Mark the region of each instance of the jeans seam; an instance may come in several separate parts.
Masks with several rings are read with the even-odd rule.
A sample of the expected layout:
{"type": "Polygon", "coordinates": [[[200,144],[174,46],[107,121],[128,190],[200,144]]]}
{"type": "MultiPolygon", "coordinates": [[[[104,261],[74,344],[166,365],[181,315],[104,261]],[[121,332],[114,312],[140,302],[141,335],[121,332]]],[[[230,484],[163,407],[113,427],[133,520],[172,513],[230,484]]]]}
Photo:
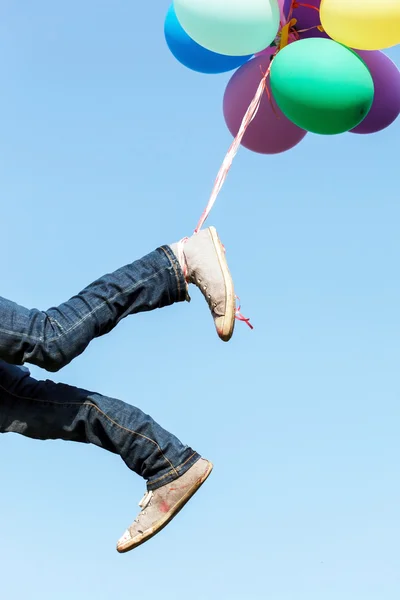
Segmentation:
{"type": "MultiPolygon", "coordinates": [[[[48,315],[47,314],[48,319],[51,324],[56,326],[59,327],[63,336],[66,332],[67,333],[65,329],[63,327],[58,321],[58,320],[48,315]]],[[[54,341],[54,339],[51,339],[50,342],[54,341]]]]}
{"type": "MultiPolygon", "coordinates": [[[[137,282],[132,286],[121,292],[115,295],[95,308],[72,326],[69,329],[63,330],[62,334],[49,339],[47,342],[52,343],[73,331],[95,313],[106,305],[115,300],[124,294],[132,292],[136,287],[145,283],[146,283],[161,273],[165,269],[161,269],[146,279],[143,279],[137,282]]],[[[21,338],[21,337],[36,342],[43,342],[43,337],[37,337],[29,335],[16,335],[16,331],[9,331],[0,328],[0,333],[21,338]]],[[[58,322],[53,319],[49,316],[47,311],[40,311],[54,323],[55,322],[62,329],[58,322]]]]}
{"type": "MultiPolygon", "coordinates": [[[[174,467],[175,474],[179,475],[178,471],[182,469],[192,458],[198,454],[197,452],[193,452],[193,454],[189,457],[181,464],[175,468],[174,467]]],[[[171,471],[158,478],[153,480],[153,479],[149,481],[149,484],[152,485],[159,482],[168,477],[172,475],[173,474],[171,471]]]]}
{"type": "Polygon", "coordinates": [[[146,436],[135,431],[129,429],[121,425],[115,421],[100,409],[97,405],[90,401],[78,402],[59,403],[41,399],[39,398],[32,398],[18,395],[10,391],[0,384],[0,389],[15,398],[23,400],[45,404],[50,404],[54,406],[86,406],[94,408],[112,424],[118,427],[128,433],[142,438],[154,444],[158,449],[163,458],[170,466],[178,477],[178,470],[165,455],[157,442],[146,436]]]}
{"type": "MultiPolygon", "coordinates": [[[[181,279],[176,262],[178,262],[173,258],[175,257],[171,257],[169,253],[165,247],[161,247],[160,249],[164,252],[170,263],[173,268],[178,289],[179,298],[181,297],[182,291],[181,283],[181,279]]],[[[171,252],[172,254],[172,249],[171,252]]]]}
{"type": "MultiPolygon", "coordinates": [[[[103,302],[87,314],[81,319],[68,329],[64,331],[63,335],[68,334],[76,329],[90,317],[105,306],[113,302],[118,298],[125,294],[131,293],[135,288],[151,280],[161,273],[164,269],[160,269],[155,273],[153,273],[149,278],[138,280],[133,286],[129,287],[122,292],[120,292],[103,302]]],[[[63,336],[58,336],[49,340],[49,343],[53,342],[63,336]]]]}

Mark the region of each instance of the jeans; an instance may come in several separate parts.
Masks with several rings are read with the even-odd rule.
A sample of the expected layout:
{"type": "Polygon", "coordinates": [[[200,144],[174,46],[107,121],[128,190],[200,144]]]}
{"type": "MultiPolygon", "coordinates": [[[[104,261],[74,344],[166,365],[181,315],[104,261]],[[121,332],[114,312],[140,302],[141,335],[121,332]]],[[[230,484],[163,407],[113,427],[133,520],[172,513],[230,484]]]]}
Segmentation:
{"type": "Polygon", "coordinates": [[[201,457],[156,423],[152,418],[130,404],[89,391],[50,381],[36,381],[27,371],[15,366],[28,362],[51,371],[57,371],[83,352],[93,338],[101,336],[112,330],[120,320],[129,315],[167,306],[187,299],[186,283],[178,262],[169,246],[163,246],[145,257],[97,280],[67,302],[46,311],[29,310],[0,297],[0,433],[14,432],[35,439],[59,439],[93,444],[121,456],[129,468],[147,480],[147,489],[153,490],[174,480],[183,474],[201,457]]]}

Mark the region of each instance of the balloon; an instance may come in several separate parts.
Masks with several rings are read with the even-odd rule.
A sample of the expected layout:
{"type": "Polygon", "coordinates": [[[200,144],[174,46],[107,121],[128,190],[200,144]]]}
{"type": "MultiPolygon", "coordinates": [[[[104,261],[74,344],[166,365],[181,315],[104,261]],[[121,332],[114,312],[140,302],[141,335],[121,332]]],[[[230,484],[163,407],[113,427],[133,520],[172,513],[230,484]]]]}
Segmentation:
{"type": "Polygon", "coordinates": [[[400,0],[321,0],[321,23],[329,36],[339,42],[356,49],[371,50],[385,49],[400,43],[400,0]]]}
{"type": "Polygon", "coordinates": [[[236,57],[223,55],[212,52],[204,48],[191,39],[183,29],[178,20],[172,4],[169,9],[165,20],[164,31],[166,42],[171,52],[180,63],[192,70],[203,73],[212,74],[227,72],[237,68],[250,59],[252,55],[236,57]]]}
{"type": "MultiPolygon", "coordinates": [[[[295,4],[292,13],[292,18],[298,19],[295,27],[297,31],[302,32],[299,34],[301,39],[305,39],[311,37],[328,37],[326,33],[317,29],[321,24],[319,9],[320,9],[321,0],[305,0],[304,4],[295,4]]],[[[290,9],[292,5],[292,0],[285,0],[284,11],[287,17],[290,13],[290,9]]]]}
{"type": "MultiPolygon", "coordinates": [[[[273,99],[270,100],[265,92],[258,113],[249,126],[243,138],[242,145],[252,151],[264,154],[274,154],[286,151],[298,144],[306,136],[306,131],[299,128],[287,119],[279,109],[273,99]]],[[[228,84],[224,95],[223,108],[226,123],[232,135],[236,136],[244,116],[255,94],[262,77],[262,72],[266,72],[270,63],[270,58],[275,49],[270,49],[270,54],[254,58],[242,67],[233,75],[228,84]]],[[[270,91],[269,81],[267,85],[270,91]]]]}
{"type": "Polygon", "coordinates": [[[354,52],[332,40],[326,39],[312,38],[295,42],[281,50],[273,61],[271,72],[271,87],[279,107],[286,116],[300,127],[312,132],[322,134],[339,134],[354,128],[364,119],[371,107],[374,95],[374,86],[371,74],[362,59],[354,52]]]}
{"type": "MultiPolygon", "coordinates": [[[[279,9],[280,13],[280,29],[285,25],[287,24],[287,20],[286,15],[284,10],[285,0],[277,0],[278,2],[279,9]]],[[[267,54],[269,55],[270,49],[270,45],[269,43],[268,47],[259,52],[254,53],[255,57],[267,54]]],[[[293,40],[298,38],[294,38],[293,34],[289,34],[289,40],[290,42],[295,41],[293,40]]]]}
{"type": "Polygon", "coordinates": [[[400,71],[390,58],[380,51],[358,51],[358,53],[365,62],[370,71],[374,81],[375,91],[374,100],[371,109],[366,117],[356,128],[352,130],[352,133],[365,134],[375,133],[384,129],[393,123],[400,113],[400,71]]]}
{"type": "Polygon", "coordinates": [[[182,26],[189,36],[199,44],[211,51],[225,55],[238,56],[257,53],[267,47],[276,37],[279,27],[280,14],[277,0],[175,0],[174,5],[177,17],[182,26]]]}

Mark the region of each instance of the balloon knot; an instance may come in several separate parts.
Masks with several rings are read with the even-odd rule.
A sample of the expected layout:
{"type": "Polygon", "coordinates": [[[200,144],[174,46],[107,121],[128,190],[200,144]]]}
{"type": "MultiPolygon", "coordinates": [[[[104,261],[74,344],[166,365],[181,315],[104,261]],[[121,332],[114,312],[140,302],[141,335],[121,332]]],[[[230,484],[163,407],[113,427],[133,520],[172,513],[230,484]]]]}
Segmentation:
{"type": "Polygon", "coordinates": [[[298,19],[293,18],[283,26],[279,32],[276,40],[279,50],[281,50],[289,44],[290,40],[290,36],[294,33],[295,29],[294,29],[298,19]]]}

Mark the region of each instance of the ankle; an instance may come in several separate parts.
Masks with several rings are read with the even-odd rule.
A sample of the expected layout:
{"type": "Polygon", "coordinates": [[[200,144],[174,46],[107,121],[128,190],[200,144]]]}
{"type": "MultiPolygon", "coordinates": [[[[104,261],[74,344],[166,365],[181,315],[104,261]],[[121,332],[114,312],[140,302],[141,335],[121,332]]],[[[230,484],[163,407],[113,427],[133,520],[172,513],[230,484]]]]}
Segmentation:
{"type": "Polygon", "coordinates": [[[171,244],[170,247],[174,255],[178,262],[186,282],[188,282],[188,266],[186,258],[184,251],[184,246],[188,238],[184,238],[176,243],[171,244]]]}

